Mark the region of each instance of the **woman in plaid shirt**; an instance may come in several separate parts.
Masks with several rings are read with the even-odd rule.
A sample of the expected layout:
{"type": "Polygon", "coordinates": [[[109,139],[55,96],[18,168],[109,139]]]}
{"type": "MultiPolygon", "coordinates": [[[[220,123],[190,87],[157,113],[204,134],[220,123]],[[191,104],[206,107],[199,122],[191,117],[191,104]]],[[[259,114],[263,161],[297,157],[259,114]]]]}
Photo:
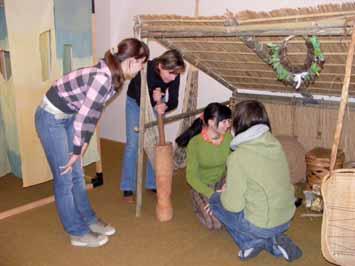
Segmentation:
{"type": "Polygon", "coordinates": [[[97,65],[79,69],[69,73],[55,81],[44,97],[35,114],[35,120],[36,128],[50,166],[54,181],[54,192],[58,214],[66,232],[70,235],[71,244],[75,246],[82,246],[95,247],[103,245],[108,241],[108,236],[115,233],[115,228],[98,219],[90,205],[87,194],[81,160],[107,101],[119,92],[125,80],[133,78],[142,68],[149,56],[149,48],[142,42],[133,38],[122,40],[117,46],[117,53],[112,54],[110,50],[105,53],[104,59],[100,60],[97,65]]]}

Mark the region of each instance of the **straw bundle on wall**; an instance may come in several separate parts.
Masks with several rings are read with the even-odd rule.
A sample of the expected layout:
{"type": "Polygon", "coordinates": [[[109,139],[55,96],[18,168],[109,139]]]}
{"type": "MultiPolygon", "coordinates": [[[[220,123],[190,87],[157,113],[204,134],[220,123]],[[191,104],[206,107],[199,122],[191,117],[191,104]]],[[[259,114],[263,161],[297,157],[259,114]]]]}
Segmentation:
{"type": "MultiPolygon", "coordinates": [[[[285,104],[274,100],[265,102],[264,103],[269,115],[271,122],[273,134],[278,135],[282,135],[297,136],[299,142],[302,144],[306,151],[308,151],[318,146],[318,147],[331,148],[334,140],[334,134],[336,125],[338,109],[333,107],[330,107],[325,104],[321,104],[315,107],[311,107],[298,104],[285,104]]],[[[355,150],[352,148],[355,147],[355,128],[351,125],[355,125],[355,111],[348,110],[344,120],[344,125],[341,144],[340,147],[345,153],[346,161],[355,160],[355,150]]]]}

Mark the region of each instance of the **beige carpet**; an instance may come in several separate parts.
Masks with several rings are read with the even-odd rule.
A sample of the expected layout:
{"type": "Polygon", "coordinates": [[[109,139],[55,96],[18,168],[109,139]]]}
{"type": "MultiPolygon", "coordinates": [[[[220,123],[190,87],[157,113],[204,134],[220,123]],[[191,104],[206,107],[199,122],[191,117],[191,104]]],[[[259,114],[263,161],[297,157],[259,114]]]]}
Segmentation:
{"type": "MultiPolygon", "coordinates": [[[[177,172],[174,177],[173,200],[175,213],[173,221],[166,223],[160,223],[156,221],[154,212],[155,196],[152,192],[144,192],[143,199],[143,212],[140,218],[135,218],[135,206],[123,203],[119,189],[119,182],[123,145],[105,140],[102,143],[105,185],[89,192],[90,199],[98,215],[118,228],[119,233],[111,238],[108,244],[99,248],[82,248],[72,247],[57,217],[54,204],[49,205],[0,221],[0,266],[94,266],[133,266],[149,265],[156,266],[169,265],[204,266],[221,265],[225,266],[250,265],[274,266],[283,265],[289,265],[285,260],[275,258],[264,252],[254,259],[244,262],[240,262],[236,255],[238,250],[230,237],[225,231],[213,232],[207,230],[199,224],[191,209],[189,190],[186,184],[183,170],[177,172]]],[[[298,211],[288,234],[297,242],[304,252],[304,256],[290,265],[331,265],[322,258],[320,247],[321,218],[303,218],[299,216],[305,212],[301,207],[298,211]]],[[[22,190],[20,181],[12,176],[0,177],[0,212],[52,194],[51,187],[51,182],[22,190]]],[[[87,173],[93,175],[96,168],[92,165],[86,168],[87,173]]]]}

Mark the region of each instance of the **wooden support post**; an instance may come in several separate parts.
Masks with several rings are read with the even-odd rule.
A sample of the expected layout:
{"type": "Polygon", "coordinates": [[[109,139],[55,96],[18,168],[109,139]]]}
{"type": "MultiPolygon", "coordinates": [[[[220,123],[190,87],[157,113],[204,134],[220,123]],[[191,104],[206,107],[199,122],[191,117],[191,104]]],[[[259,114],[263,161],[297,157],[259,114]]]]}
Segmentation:
{"type": "Polygon", "coordinates": [[[140,91],[141,89],[140,102],[140,109],[139,132],[138,152],[137,167],[137,178],[136,201],[136,217],[139,217],[141,215],[142,203],[142,196],[143,180],[144,168],[143,170],[144,162],[144,148],[145,118],[146,101],[147,93],[147,66],[146,64],[144,70],[140,72],[141,78],[141,86],[140,91]]]}
{"type": "MultiPolygon", "coordinates": [[[[0,220],[28,211],[39,207],[44,206],[55,201],[55,200],[54,196],[51,196],[44,198],[15,208],[5,211],[0,213],[0,220]]],[[[87,190],[89,190],[93,188],[93,185],[91,184],[86,184],[87,190]]]]}
{"type": "Polygon", "coordinates": [[[351,42],[349,45],[347,59],[346,61],[345,74],[342,90],[341,100],[339,108],[337,124],[334,136],[334,140],[331,153],[330,164],[330,172],[334,171],[336,161],[338,146],[339,146],[342,130],[345,111],[346,106],[348,101],[348,92],[351,75],[352,65],[354,53],[355,40],[355,36],[354,25],[355,21],[353,21],[353,25],[352,32],[351,42]]]}
{"type": "MultiPolygon", "coordinates": [[[[91,179],[91,181],[94,187],[95,187],[99,186],[103,184],[103,172],[102,167],[101,152],[100,133],[99,135],[100,127],[98,122],[95,132],[96,131],[97,150],[100,157],[100,159],[99,160],[95,162],[96,168],[96,175],[95,177],[91,179]]],[[[94,1],[92,1],[92,51],[93,63],[95,64],[97,63],[96,48],[96,21],[95,10],[94,1]]]]}

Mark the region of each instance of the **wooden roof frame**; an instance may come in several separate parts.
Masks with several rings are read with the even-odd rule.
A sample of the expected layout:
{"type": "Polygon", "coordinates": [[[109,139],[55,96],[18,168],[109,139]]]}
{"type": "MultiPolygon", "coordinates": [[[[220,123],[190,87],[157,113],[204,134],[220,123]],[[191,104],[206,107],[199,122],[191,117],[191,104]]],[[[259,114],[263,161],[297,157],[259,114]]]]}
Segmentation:
{"type": "MultiPolygon", "coordinates": [[[[302,36],[307,35],[316,35],[320,40],[322,50],[325,54],[326,60],[325,67],[317,80],[301,93],[308,96],[314,94],[332,96],[340,96],[345,67],[347,51],[352,31],[352,21],[355,16],[355,3],[345,3],[341,4],[330,4],[304,8],[275,10],[268,12],[260,12],[244,11],[234,14],[228,11],[224,16],[202,17],[191,17],[172,15],[140,15],[135,18],[135,31],[140,37],[155,41],[170,49],[179,49],[187,61],[232,91],[238,91],[238,89],[255,89],[260,91],[298,93],[292,87],[277,80],[276,75],[268,62],[270,51],[266,44],[270,42],[279,43],[283,41],[285,37],[292,35],[302,36]]],[[[302,65],[307,51],[303,41],[296,38],[289,42],[290,49],[288,55],[293,63],[302,65]]],[[[349,90],[350,97],[355,97],[355,73],[351,78],[349,90]]],[[[351,66],[355,69],[355,65],[351,66]]]]}

